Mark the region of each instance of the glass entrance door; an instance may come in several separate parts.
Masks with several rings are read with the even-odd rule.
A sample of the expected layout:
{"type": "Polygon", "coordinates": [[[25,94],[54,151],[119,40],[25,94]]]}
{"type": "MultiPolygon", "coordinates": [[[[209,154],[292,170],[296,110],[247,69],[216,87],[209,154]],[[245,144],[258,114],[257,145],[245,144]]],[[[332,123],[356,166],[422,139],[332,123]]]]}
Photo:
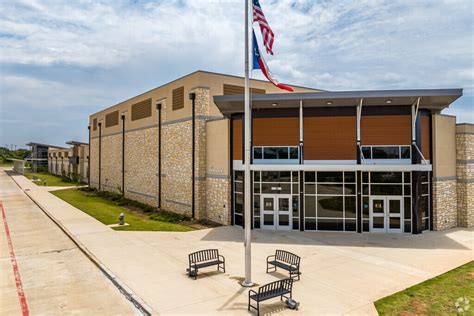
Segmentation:
{"type": "Polygon", "coordinates": [[[373,232],[396,233],[402,233],[403,229],[402,225],[403,221],[403,197],[395,196],[370,196],[370,231],[373,232]]]}
{"type": "Polygon", "coordinates": [[[263,229],[292,230],[291,211],[291,195],[282,195],[280,194],[276,195],[266,194],[262,194],[261,197],[262,212],[261,221],[261,226],[263,229]]]}

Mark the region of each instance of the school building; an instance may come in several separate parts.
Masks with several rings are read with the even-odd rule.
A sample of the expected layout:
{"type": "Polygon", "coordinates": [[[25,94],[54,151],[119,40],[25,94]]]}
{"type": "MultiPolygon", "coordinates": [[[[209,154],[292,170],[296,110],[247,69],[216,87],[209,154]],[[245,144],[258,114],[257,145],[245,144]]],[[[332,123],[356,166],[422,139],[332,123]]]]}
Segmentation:
{"type": "MultiPolygon", "coordinates": [[[[474,225],[474,126],[470,124],[456,125],[456,118],[439,113],[462,95],[462,89],[389,90],[331,92],[293,86],[295,93],[284,93],[268,82],[252,80],[252,160],[252,224],[254,229],[404,233],[420,233],[425,230],[440,230],[452,227],[474,225]]],[[[166,210],[183,213],[198,219],[206,219],[226,225],[243,226],[243,170],[243,123],[244,101],[243,78],[202,71],[198,71],[91,115],[89,122],[90,164],[90,185],[98,189],[121,193],[125,196],[166,210]]]]}

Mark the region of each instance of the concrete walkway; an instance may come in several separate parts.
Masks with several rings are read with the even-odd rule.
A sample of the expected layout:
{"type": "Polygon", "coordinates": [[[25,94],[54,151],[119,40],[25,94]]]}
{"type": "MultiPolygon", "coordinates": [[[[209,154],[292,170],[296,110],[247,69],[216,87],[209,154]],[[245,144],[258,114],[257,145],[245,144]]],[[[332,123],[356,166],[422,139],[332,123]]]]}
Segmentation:
{"type": "Polygon", "coordinates": [[[103,274],[59,228],[40,210],[4,172],[0,170],[0,211],[2,215],[0,219],[0,315],[22,315],[22,306],[32,315],[111,315],[133,315],[138,313],[126,299],[103,274]],[[13,257],[10,250],[14,252],[13,257]]]}
{"type": "MultiPolygon", "coordinates": [[[[93,254],[151,307],[157,314],[211,314],[242,315],[247,314],[247,290],[239,286],[244,274],[244,264],[243,231],[239,228],[225,227],[181,233],[165,232],[119,232],[111,229],[44,190],[38,190],[35,185],[22,176],[13,176],[16,182],[60,222],[93,254]],[[195,281],[185,275],[188,253],[209,247],[216,248],[226,257],[227,274],[211,271],[203,274],[195,281]]],[[[265,274],[265,260],[276,248],[291,250],[302,257],[302,280],[294,283],[294,296],[301,304],[298,315],[339,315],[344,314],[365,315],[376,314],[373,301],[440,274],[465,263],[473,260],[474,229],[452,229],[441,232],[428,232],[421,235],[397,235],[299,232],[253,232],[253,281],[262,284],[284,277],[281,273],[265,274]]],[[[294,311],[288,310],[278,299],[262,304],[262,312],[294,315],[294,311]]]]}

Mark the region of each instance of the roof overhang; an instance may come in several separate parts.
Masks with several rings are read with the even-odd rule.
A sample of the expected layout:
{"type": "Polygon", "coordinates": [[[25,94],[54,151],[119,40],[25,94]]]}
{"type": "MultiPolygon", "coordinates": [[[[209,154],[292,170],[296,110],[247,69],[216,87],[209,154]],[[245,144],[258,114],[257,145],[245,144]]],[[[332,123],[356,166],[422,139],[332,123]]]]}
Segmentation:
{"type": "Polygon", "coordinates": [[[46,147],[51,148],[64,149],[64,147],[57,146],[53,145],[45,144],[33,142],[30,142],[26,144],[26,146],[35,147],[33,146],[46,147]]]}
{"type": "MultiPolygon", "coordinates": [[[[363,98],[363,106],[390,106],[411,105],[420,98],[419,108],[428,109],[439,111],[447,107],[458,98],[462,96],[463,89],[425,89],[421,90],[391,90],[357,91],[321,92],[287,93],[275,94],[252,94],[252,109],[298,108],[301,100],[304,107],[338,107],[357,106],[363,98]]],[[[214,96],[214,101],[221,112],[225,115],[244,112],[244,95],[225,95],[223,96],[214,96]]]]}
{"type": "Polygon", "coordinates": [[[67,142],[66,143],[66,144],[74,146],[75,145],[90,145],[87,143],[76,141],[69,141],[67,142]]]}

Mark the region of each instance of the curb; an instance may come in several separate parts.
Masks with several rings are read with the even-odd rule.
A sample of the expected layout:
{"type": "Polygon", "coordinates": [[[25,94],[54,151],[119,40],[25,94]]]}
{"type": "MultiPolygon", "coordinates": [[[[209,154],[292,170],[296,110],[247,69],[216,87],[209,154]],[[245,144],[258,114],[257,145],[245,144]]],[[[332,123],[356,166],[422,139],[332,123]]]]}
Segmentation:
{"type": "Polygon", "coordinates": [[[21,190],[25,193],[27,197],[41,209],[45,215],[53,221],[72,241],[104,274],[113,284],[128,300],[132,302],[137,309],[144,315],[148,316],[153,314],[153,310],[142,298],[137,295],[119,278],[115,275],[93,254],[59,221],[37,201],[28,193],[29,189],[23,189],[14,178],[10,176],[10,177],[21,190]]]}

